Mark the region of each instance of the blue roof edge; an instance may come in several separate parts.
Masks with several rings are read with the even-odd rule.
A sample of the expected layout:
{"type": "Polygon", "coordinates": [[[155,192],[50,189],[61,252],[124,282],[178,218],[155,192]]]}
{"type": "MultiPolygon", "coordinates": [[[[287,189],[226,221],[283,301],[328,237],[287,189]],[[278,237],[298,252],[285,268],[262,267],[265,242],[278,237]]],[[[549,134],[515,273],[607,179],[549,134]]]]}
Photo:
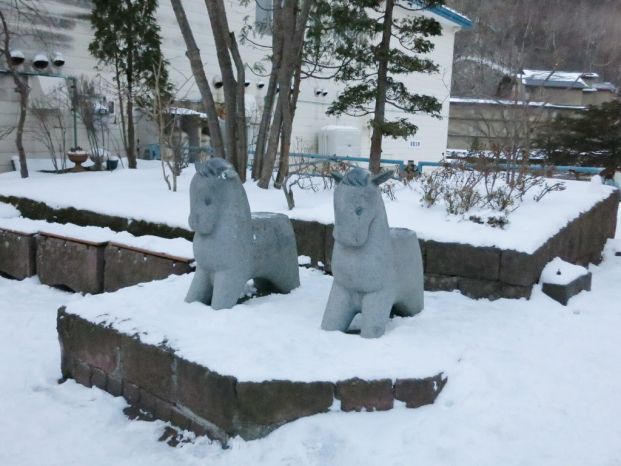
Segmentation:
{"type": "Polygon", "coordinates": [[[451,9],[444,6],[436,6],[431,8],[430,7],[430,11],[442,17],[455,23],[464,29],[473,29],[473,21],[466,17],[458,13],[451,9]]]}

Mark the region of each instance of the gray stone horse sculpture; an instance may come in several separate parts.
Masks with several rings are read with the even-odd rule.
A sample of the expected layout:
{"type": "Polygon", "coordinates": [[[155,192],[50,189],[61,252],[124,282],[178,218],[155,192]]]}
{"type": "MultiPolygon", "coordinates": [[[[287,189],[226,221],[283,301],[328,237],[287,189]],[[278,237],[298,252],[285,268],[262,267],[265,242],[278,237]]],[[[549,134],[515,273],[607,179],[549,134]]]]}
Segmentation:
{"type": "Polygon", "coordinates": [[[392,310],[398,315],[407,316],[415,315],[423,309],[423,267],[420,247],[415,233],[409,230],[389,228],[379,185],[388,179],[393,173],[388,172],[373,176],[366,169],[354,168],[344,175],[333,175],[338,184],[334,194],[335,221],[333,234],[335,241],[332,258],[333,283],[321,326],[325,330],[347,331],[356,314],[361,313],[361,337],[376,338],[383,335],[392,310]]]}
{"type": "Polygon", "coordinates": [[[220,158],[213,158],[205,162],[196,163],[196,172],[190,184],[190,209],[189,224],[194,233],[193,247],[197,268],[186,298],[187,302],[201,301],[215,309],[232,308],[243,293],[247,281],[253,279],[257,288],[269,288],[285,294],[300,285],[296,243],[293,228],[287,216],[281,214],[261,213],[251,215],[249,204],[243,185],[231,164],[220,158]]]}

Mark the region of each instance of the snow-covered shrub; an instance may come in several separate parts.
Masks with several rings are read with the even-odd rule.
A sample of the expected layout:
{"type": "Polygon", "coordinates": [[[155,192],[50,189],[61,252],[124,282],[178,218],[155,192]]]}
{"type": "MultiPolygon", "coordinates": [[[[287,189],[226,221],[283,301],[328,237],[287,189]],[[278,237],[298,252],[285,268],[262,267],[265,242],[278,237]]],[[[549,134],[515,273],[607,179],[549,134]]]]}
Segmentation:
{"type": "Polygon", "coordinates": [[[563,190],[566,186],[561,182],[550,183],[542,176],[533,172],[525,161],[508,161],[497,154],[487,155],[449,162],[443,162],[442,166],[428,174],[423,174],[417,181],[421,196],[421,205],[428,207],[442,204],[449,215],[464,215],[475,210],[485,212],[472,214],[467,218],[476,223],[480,223],[502,228],[508,223],[508,215],[519,207],[529,194],[533,194],[532,199],[538,202],[550,192],[563,190]]]}

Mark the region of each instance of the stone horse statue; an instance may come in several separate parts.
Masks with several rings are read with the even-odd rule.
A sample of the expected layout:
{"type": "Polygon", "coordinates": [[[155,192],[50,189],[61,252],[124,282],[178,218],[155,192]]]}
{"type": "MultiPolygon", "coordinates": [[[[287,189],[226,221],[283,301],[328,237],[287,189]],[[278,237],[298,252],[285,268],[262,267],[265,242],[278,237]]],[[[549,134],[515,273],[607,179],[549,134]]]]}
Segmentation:
{"type": "Polygon", "coordinates": [[[246,282],[253,278],[257,288],[268,288],[285,294],[300,285],[296,242],[293,229],[288,217],[282,214],[263,213],[251,214],[247,196],[238,176],[232,165],[220,157],[196,163],[196,172],[190,184],[190,209],[189,224],[194,233],[193,247],[197,268],[186,298],[187,302],[201,301],[215,309],[232,308],[243,294],[246,282]]]}
{"type": "Polygon", "coordinates": [[[392,311],[397,315],[408,316],[415,315],[423,309],[423,267],[420,246],[415,232],[405,229],[389,228],[386,213],[379,186],[391,176],[393,172],[386,172],[373,177],[369,171],[359,168],[354,168],[344,175],[332,174],[338,184],[334,194],[335,220],[333,233],[335,241],[332,258],[332,271],[334,279],[321,326],[325,330],[347,331],[356,314],[361,312],[361,337],[376,338],[383,335],[392,311]]]}

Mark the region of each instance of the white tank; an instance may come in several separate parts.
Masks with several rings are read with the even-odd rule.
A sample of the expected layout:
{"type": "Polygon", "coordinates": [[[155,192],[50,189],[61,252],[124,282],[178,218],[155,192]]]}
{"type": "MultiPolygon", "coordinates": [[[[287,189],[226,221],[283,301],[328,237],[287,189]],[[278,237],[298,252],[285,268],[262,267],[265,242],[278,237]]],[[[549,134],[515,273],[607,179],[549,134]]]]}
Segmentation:
{"type": "Polygon", "coordinates": [[[361,130],[355,127],[345,126],[329,125],[321,128],[318,137],[318,150],[319,154],[324,155],[351,156],[360,157],[361,153],[361,130]]]}

